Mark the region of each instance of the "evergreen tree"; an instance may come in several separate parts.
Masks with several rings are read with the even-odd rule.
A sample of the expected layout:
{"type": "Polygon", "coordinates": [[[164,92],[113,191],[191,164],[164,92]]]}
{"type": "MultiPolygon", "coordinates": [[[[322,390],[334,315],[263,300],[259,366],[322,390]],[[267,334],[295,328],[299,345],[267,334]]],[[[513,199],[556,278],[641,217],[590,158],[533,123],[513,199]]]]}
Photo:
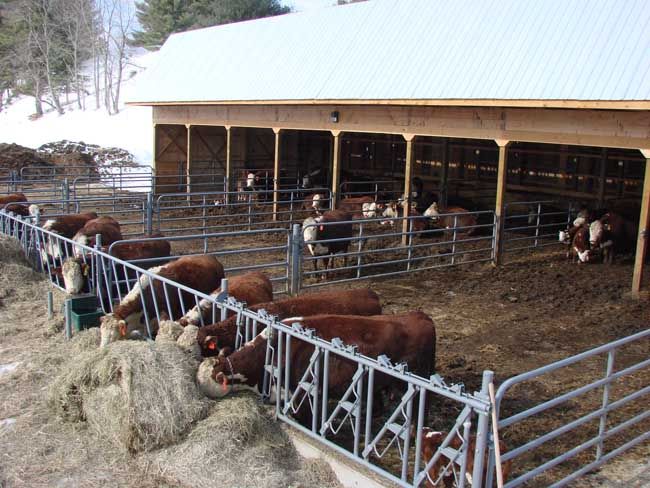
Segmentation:
{"type": "Polygon", "coordinates": [[[190,8],[191,0],[145,0],[141,2],[136,2],[136,15],[143,30],[134,32],[132,43],[135,45],[153,49],[160,47],[171,33],[187,30],[193,23],[193,18],[190,12],[190,8]]]}
{"type": "Polygon", "coordinates": [[[191,6],[191,11],[195,20],[194,27],[205,27],[272,16],[284,14],[290,12],[290,8],[280,4],[279,0],[195,0],[191,6]]]}

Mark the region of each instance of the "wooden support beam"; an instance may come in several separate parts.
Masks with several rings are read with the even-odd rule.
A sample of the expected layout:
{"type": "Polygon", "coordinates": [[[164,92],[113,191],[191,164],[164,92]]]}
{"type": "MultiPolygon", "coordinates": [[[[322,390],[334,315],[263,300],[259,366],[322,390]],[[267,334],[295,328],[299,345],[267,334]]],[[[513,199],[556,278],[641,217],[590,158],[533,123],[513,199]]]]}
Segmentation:
{"type": "Polygon", "coordinates": [[[644,264],[647,254],[650,235],[650,149],[640,149],[646,159],[643,191],[639,224],[639,231],[637,243],[632,285],[632,293],[639,297],[642,287],[642,283],[645,265],[644,264]]]}
{"type": "Polygon", "coordinates": [[[153,177],[152,180],[151,191],[154,193],[158,193],[157,184],[157,159],[158,143],[157,145],[158,139],[158,128],[156,124],[153,124],[153,150],[152,173],[153,177]]]}
{"type": "Polygon", "coordinates": [[[408,245],[409,237],[407,234],[409,230],[409,222],[408,218],[411,201],[412,170],[415,157],[413,146],[415,135],[411,134],[405,134],[404,137],[406,141],[406,151],[404,177],[404,186],[403,215],[404,219],[402,225],[402,245],[404,246],[408,245]]]}
{"type": "Polygon", "coordinates": [[[442,208],[446,208],[448,203],[448,186],[449,164],[449,138],[444,138],[442,145],[442,161],[441,174],[439,184],[439,199],[438,203],[442,208]]]}
{"type": "Polygon", "coordinates": [[[503,259],[503,242],[505,199],[507,175],[507,152],[510,141],[506,140],[495,140],[499,148],[498,170],[497,177],[497,190],[495,206],[495,212],[497,228],[496,228],[494,256],[493,261],[495,265],[501,264],[503,259]]]}
{"type": "Polygon", "coordinates": [[[191,138],[192,126],[189,124],[186,125],[187,131],[187,137],[186,160],[186,189],[187,197],[188,203],[191,199],[190,195],[192,191],[191,188],[191,138]]]}
{"type": "MultiPolygon", "coordinates": [[[[225,186],[224,191],[229,192],[233,188],[232,181],[232,127],[226,125],[226,163],[225,186]]],[[[230,195],[226,194],[226,204],[230,203],[230,195]]]]}
{"type": "Polygon", "coordinates": [[[277,222],[278,203],[279,197],[280,175],[280,154],[281,142],[280,135],[281,129],[279,128],[272,128],[275,135],[274,152],[274,162],[273,185],[273,220],[277,222]]]}
{"type": "Polygon", "coordinates": [[[331,208],[334,209],[337,205],[339,197],[340,176],[341,168],[340,160],[341,154],[341,131],[332,131],[333,139],[332,164],[332,168],[331,175],[332,173],[331,186],[331,208]]]}
{"type": "Polygon", "coordinates": [[[598,196],[598,204],[599,208],[604,208],[605,195],[606,185],[607,167],[608,157],[608,151],[606,147],[601,150],[601,156],[599,177],[598,196]]]}

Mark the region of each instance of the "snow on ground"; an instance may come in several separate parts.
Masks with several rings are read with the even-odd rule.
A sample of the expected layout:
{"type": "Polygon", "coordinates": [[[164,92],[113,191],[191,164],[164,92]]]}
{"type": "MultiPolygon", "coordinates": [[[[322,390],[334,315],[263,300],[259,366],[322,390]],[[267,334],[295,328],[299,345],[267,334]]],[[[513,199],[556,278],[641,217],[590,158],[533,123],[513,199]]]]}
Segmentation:
{"type": "MultiPolygon", "coordinates": [[[[96,111],[94,95],[90,94],[86,100],[87,110],[83,111],[77,109],[72,96],[62,116],[51,110],[38,120],[30,120],[29,116],[34,113],[34,99],[30,97],[18,97],[11,105],[0,112],[0,142],[15,143],[32,148],[36,148],[44,143],[62,140],[81,141],[107,147],[117,147],[125,149],[132,153],[139,164],[151,164],[153,139],[152,111],[150,107],[142,107],[124,106],[123,101],[120,111],[117,115],[109,116],[103,106],[96,111]]],[[[141,50],[135,50],[124,73],[125,80],[122,86],[121,101],[128,100],[141,73],[154,63],[158,53],[141,50]]]]}

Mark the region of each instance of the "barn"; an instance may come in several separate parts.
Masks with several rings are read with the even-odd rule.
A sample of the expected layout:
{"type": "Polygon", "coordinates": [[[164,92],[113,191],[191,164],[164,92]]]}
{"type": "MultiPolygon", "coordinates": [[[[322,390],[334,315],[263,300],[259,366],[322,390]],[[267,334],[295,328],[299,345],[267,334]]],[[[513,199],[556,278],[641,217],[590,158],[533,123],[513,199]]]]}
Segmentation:
{"type": "Polygon", "coordinates": [[[504,207],[508,201],[541,198],[577,201],[592,207],[618,208],[639,224],[632,292],[641,293],[650,222],[650,176],[646,170],[650,156],[650,35],[650,5],[646,2],[559,0],[516,1],[372,0],[354,4],[174,34],[161,49],[158,65],[150,69],[130,104],[153,106],[154,166],[160,191],[234,190],[238,177],[252,170],[268,174],[275,200],[283,185],[293,185],[305,174],[318,173],[336,201],[341,198],[343,179],[382,183],[400,194],[410,195],[414,176],[443,204],[458,198],[473,202],[474,209],[494,209],[499,225],[495,261],[500,262],[504,207]]]}

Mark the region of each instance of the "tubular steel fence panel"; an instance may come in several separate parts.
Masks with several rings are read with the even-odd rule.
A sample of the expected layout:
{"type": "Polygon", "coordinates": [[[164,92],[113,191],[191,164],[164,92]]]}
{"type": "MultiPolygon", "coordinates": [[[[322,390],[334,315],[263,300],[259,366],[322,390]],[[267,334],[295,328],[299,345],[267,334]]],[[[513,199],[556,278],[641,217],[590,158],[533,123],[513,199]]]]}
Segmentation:
{"type": "MultiPolygon", "coordinates": [[[[52,268],[76,253],[92,269],[88,276],[90,292],[98,296],[106,313],[142,278],[158,283],[164,299],[154,299],[149,303],[141,297],[146,334],[151,338],[155,323],[165,319],[177,319],[200,302],[212,304],[212,323],[237,314],[237,349],[265,329],[266,353],[260,374],[264,376],[262,396],[275,403],[275,417],[401,486],[412,487],[441,482],[445,475],[451,476],[457,486],[464,486],[472,448],[472,487],[492,486],[495,469],[494,443],[489,434],[489,416],[492,409],[488,392],[494,373],[485,370],[480,392],[468,395],[460,384],[448,384],[437,374],[427,379],[408,372],[404,364],[393,364],[388,357],[369,358],[359,354],[356,348],[337,339],[326,341],[297,323],[287,326],[261,310],[254,313],[225,293],[208,295],[166,279],[133,263],[123,261],[102,250],[100,241],[94,247],[82,246],[31,223],[31,218],[16,217],[3,210],[0,214],[0,232],[17,238],[28,259],[60,288],[62,283],[52,268]],[[458,417],[448,420],[448,433],[431,458],[425,461],[422,456],[423,430],[427,421],[426,404],[441,399],[457,403],[458,417]],[[398,392],[380,419],[373,417],[373,402],[380,393],[381,377],[390,377],[398,392]],[[352,364],[354,372],[334,394],[329,388],[333,364],[338,360],[352,364]],[[303,370],[294,371],[298,366],[291,361],[291,352],[300,343],[306,344],[312,354],[303,370]],[[441,468],[438,479],[431,479],[431,468],[435,465],[441,468]],[[179,308],[171,305],[173,297],[178,297],[179,308]],[[385,460],[392,453],[391,464],[385,460]]],[[[566,411],[560,411],[560,423],[540,436],[528,430],[522,444],[502,454],[502,462],[517,460],[555,439],[594,423],[595,434],[585,440],[576,435],[578,445],[548,459],[536,454],[533,459],[543,463],[531,469],[515,471],[516,476],[507,482],[506,488],[520,486],[581,453],[592,450],[596,460],[584,462],[572,472],[547,485],[561,487],[650,437],[650,429],[630,438],[622,436],[626,430],[650,420],[650,412],[644,399],[650,392],[650,385],[640,385],[634,374],[650,368],[645,342],[650,338],[650,329],[512,378],[502,383],[496,395],[496,414],[522,404],[519,400],[508,404],[508,397],[522,385],[566,368],[577,367],[582,376],[588,363],[603,355],[607,358],[604,376],[518,412],[500,418],[496,425],[508,439],[508,429],[522,429],[525,422],[593,392],[600,392],[594,410],[575,419],[566,419],[566,411]],[[638,347],[618,369],[616,363],[623,362],[622,347],[638,347]],[[641,405],[641,411],[629,413],[631,405],[641,405]]],[[[520,392],[528,401],[539,396],[538,389],[520,392]]],[[[302,244],[300,238],[289,241],[292,248],[302,244]]],[[[301,235],[299,227],[294,227],[294,234],[301,235]]],[[[147,288],[153,294],[154,286],[147,288]]]]}
{"type": "Polygon", "coordinates": [[[339,191],[342,198],[351,198],[363,196],[373,196],[375,201],[383,203],[397,200],[403,197],[404,189],[404,184],[402,180],[379,180],[377,181],[347,181],[340,184],[339,191]]]}
{"type": "Polygon", "coordinates": [[[471,263],[490,261],[494,258],[494,213],[490,211],[451,214],[440,214],[439,219],[450,217],[454,223],[446,228],[430,228],[431,218],[425,217],[358,219],[346,223],[353,226],[352,237],[309,241],[308,249],[324,253],[313,255],[304,251],[303,234],[313,227],[324,233],[328,228],[337,229],[345,222],[307,224],[302,230],[297,224],[293,231],[292,266],[294,270],[294,289],[309,288],[336,283],[394,275],[471,263]],[[329,257],[330,269],[318,269],[318,262],[329,257]],[[468,216],[476,218],[477,224],[464,226],[461,221],[468,216]],[[332,247],[345,248],[340,252],[330,255],[323,251],[332,247]],[[343,258],[343,266],[334,266],[335,258],[343,258]],[[405,221],[408,231],[402,232],[405,221]]]}
{"type": "Polygon", "coordinates": [[[504,228],[504,252],[511,252],[542,248],[550,246],[557,246],[562,244],[558,241],[558,232],[570,226],[576,206],[570,202],[550,201],[514,202],[505,205],[504,228]]]}
{"type": "MultiPolygon", "coordinates": [[[[498,423],[499,430],[507,436],[513,431],[523,427],[528,422],[539,421],[557,416],[557,422],[544,424],[544,432],[501,455],[502,462],[518,460],[521,465],[526,459],[535,464],[534,468],[519,473],[505,484],[505,488],[512,488],[523,485],[543,475],[545,486],[559,487],[567,485],[579,477],[597,468],[612,458],[650,438],[650,414],[648,398],[650,387],[646,379],[635,377],[635,373],[650,372],[650,328],[633,335],[511,378],[501,384],[496,394],[496,404],[497,414],[501,413],[498,423]],[[589,362],[599,363],[605,367],[598,369],[605,374],[599,379],[578,381],[579,386],[516,413],[503,415],[503,405],[513,391],[557,374],[585,379],[585,372],[592,367],[589,362]],[[636,346],[643,354],[633,354],[633,360],[621,367],[616,364],[622,348],[636,346]],[[585,458],[579,461],[579,466],[569,473],[552,471],[580,455],[585,458]],[[594,408],[588,413],[572,418],[571,414],[572,406],[577,403],[594,408]],[[636,425],[642,432],[625,436],[620,434],[636,425]],[[553,445],[553,441],[571,439],[570,447],[553,445]],[[593,462],[586,459],[587,455],[593,456],[593,462]]],[[[492,471],[489,469],[488,487],[492,481],[492,471]]],[[[495,464],[491,456],[490,467],[495,464]]]]}
{"type": "MultiPolygon", "coordinates": [[[[272,227],[289,227],[292,222],[305,218],[311,211],[303,208],[305,191],[298,189],[283,189],[278,192],[277,203],[273,202],[274,191],[209,192],[188,194],[184,193],[165,194],[157,197],[155,207],[157,218],[157,229],[162,232],[180,233],[201,231],[209,232],[262,229],[272,227]],[[191,225],[187,225],[188,219],[191,225]]],[[[322,194],[321,204],[326,208],[331,200],[330,191],[326,189],[313,189],[308,192],[322,194]]]]}

